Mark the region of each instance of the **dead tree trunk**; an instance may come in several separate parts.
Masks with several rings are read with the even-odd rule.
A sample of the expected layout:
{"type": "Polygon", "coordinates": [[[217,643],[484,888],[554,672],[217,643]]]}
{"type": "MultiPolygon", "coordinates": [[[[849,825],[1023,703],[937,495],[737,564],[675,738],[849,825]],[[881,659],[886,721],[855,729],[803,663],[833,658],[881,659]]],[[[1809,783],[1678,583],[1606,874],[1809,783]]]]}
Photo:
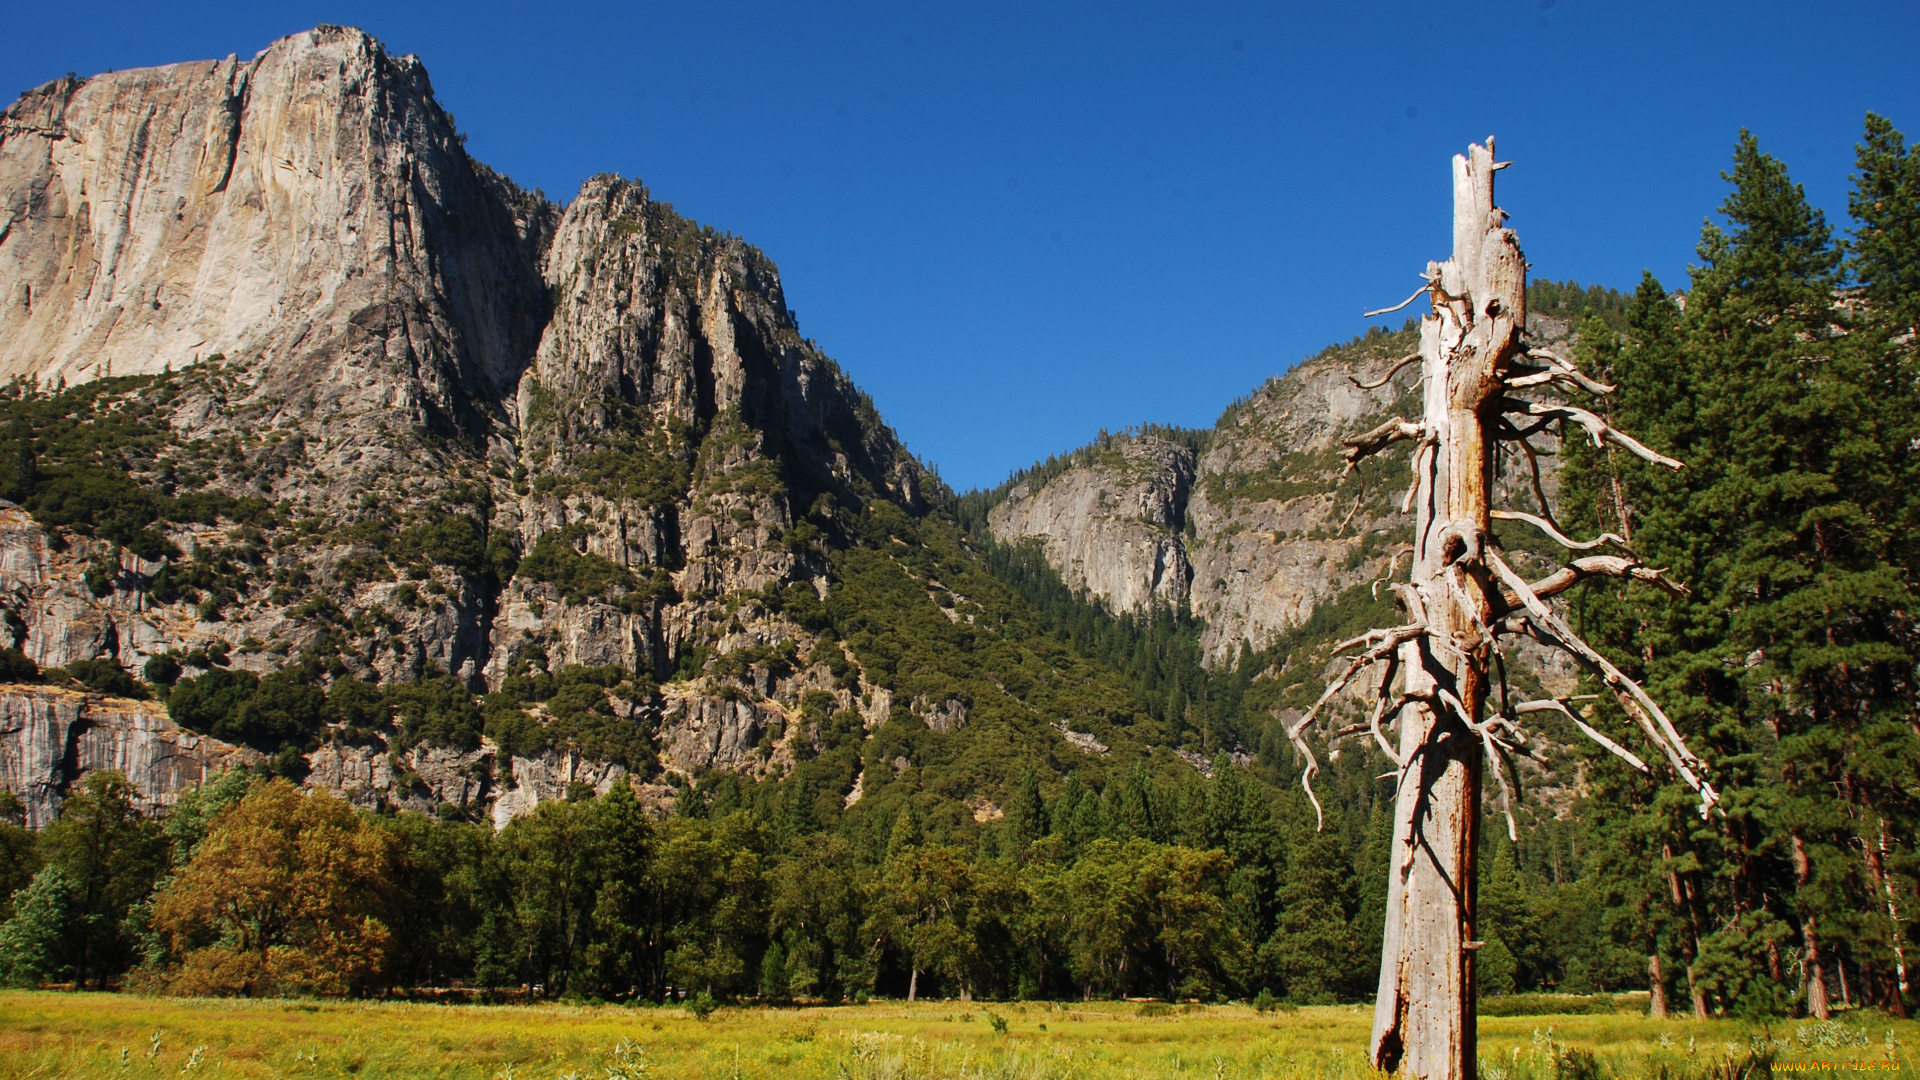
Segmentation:
{"type": "Polygon", "coordinates": [[[1379,665],[1370,722],[1340,730],[1335,739],[1368,732],[1397,768],[1394,840],[1372,1049],[1375,1067],[1431,1080],[1470,1080],[1475,1074],[1475,861],[1484,768],[1491,765],[1507,803],[1511,837],[1511,756],[1532,755],[1520,726],[1522,715],[1549,710],[1563,713],[1596,741],[1643,771],[1641,759],[1573,714],[1568,700],[1492,703],[1489,689],[1504,637],[1524,634],[1570,653],[1587,666],[1709,807],[1715,796],[1696,776],[1698,764],[1652,699],[1574,634],[1545,601],[1590,576],[1622,577],[1678,588],[1635,558],[1623,539],[1610,534],[1585,544],[1563,536],[1542,497],[1539,515],[1493,507],[1490,496],[1496,445],[1571,423],[1598,445],[1613,445],[1669,467],[1680,466],[1616,431],[1593,412],[1546,397],[1548,391],[1610,392],[1565,358],[1525,340],[1525,261],[1493,198],[1494,156],[1492,139],[1453,160],[1454,245],[1451,259],[1429,265],[1425,277],[1432,310],[1422,321],[1418,358],[1424,384],[1422,420],[1395,419],[1346,443],[1349,467],[1399,441],[1412,442],[1413,481],[1406,502],[1416,517],[1410,579],[1393,587],[1408,621],[1343,643],[1338,650],[1363,649],[1289,733],[1307,765],[1303,778],[1310,798],[1317,762],[1304,736],[1326,705],[1360,670],[1379,665]],[[1578,557],[1542,581],[1529,582],[1503,561],[1491,530],[1495,518],[1525,521],[1575,552],[1613,546],[1622,554],[1578,557]],[[1383,726],[1398,724],[1397,746],[1386,738],[1383,726]]]}

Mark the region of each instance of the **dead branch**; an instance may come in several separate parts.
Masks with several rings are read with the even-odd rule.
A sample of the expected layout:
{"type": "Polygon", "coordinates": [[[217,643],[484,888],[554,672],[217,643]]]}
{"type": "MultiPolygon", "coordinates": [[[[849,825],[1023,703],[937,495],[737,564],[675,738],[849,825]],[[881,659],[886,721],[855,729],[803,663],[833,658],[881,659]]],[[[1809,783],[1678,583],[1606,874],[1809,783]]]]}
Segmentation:
{"type": "MultiPolygon", "coordinates": [[[[1579,582],[1594,577],[1617,577],[1651,584],[1673,595],[1681,597],[1691,595],[1687,586],[1665,576],[1665,570],[1644,566],[1634,558],[1618,556],[1590,556],[1572,561],[1544,579],[1529,584],[1535,595],[1543,598],[1563,593],[1579,582]]],[[[1518,597],[1506,597],[1512,600],[1510,607],[1519,607],[1518,597]]]]}
{"type": "Polygon", "coordinates": [[[1391,700],[1391,686],[1398,669],[1398,654],[1388,654],[1376,692],[1376,705],[1370,714],[1368,727],[1376,742],[1389,759],[1393,761],[1397,768],[1402,766],[1400,755],[1385,737],[1381,726],[1384,718],[1390,711],[1396,712],[1405,699],[1391,700]]]}
{"type": "Polygon", "coordinates": [[[1515,705],[1513,711],[1518,715],[1549,711],[1561,712],[1578,727],[1581,732],[1640,772],[1650,774],[1651,770],[1638,756],[1589,725],[1569,707],[1568,699],[1548,699],[1536,701],[1522,702],[1515,705]]]}
{"type": "Polygon", "coordinates": [[[1344,531],[1361,505],[1364,495],[1364,491],[1356,496],[1353,505],[1344,519],[1336,531],[1336,536],[1344,535],[1344,531]]]}
{"type": "Polygon", "coordinates": [[[1600,396],[1608,395],[1617,390],[1615,386],[1599,382],[1582,372],[1574,362],[1556,352],[1537,346],[1531,346],[1524,355],[1544,360],[1568,380],[1572,381],[1588,392],[1600,396]]]}
{"type": "Polygon", "coordinates": [[[1529,622],[1595,673],[1616,696],[1623,708],[1662,751],[1685,783],[1701,795],[1701,813],[1704,818],[1719,799],[1714,789],[1694,772],[1702,763],[1688,748],[1668,717],[1642,688],[1573,632],[1532,589],[1530,584],[1493,552],[1487,552],[1486,561],[1506,585],[1513,590],[1530,615],[1529,622]]]}
{"type": "Polygon", "coordinates": [[[1357,672],[1389,655],[1403,643],[1416,639],[1425,633],[1426,625],[1422,622],[1389,629],[1376,629],[1339,644],[1334,651],[1336,655],[1358,645],[1371,643],[1372,647],[1365,652],[1349,659],[1346,669],[1327,686],[1320,697],[1305,715],[1288,729],[1288,738],[1307,763],[1302,775],[1303,787],[1316,810],[1317,828],[1324,824],[1323,809],[1312,788],[1311,781],[1319,770],[1317,760],[1303,737],[1303,732],[1313,724],[1322,708],[1346,685],[1357,672]]]}
{"type": "Polygon", "coordinates": [[[1425,426],[1396,417],[1363,434],[1341,440],[1347,448],[1342,454],[1347,463],[1343,475],[1351,473],[1361,460],[1396,442],[1423,438],[1426,433],[1425,426]]]}
{"type": "Polygon", "coordinates": [[[1503,762],[1510,770],[1512,765],[1500,748],[1493,736],[1489,725],[1479,725],[1478,730],[1486,755],[1501,789],[1503,809],[1507,824],[1510,842],[1517,843],[1517,827],[1513,813],[1513,795],[1502,766],[1503,762]]]}
{"type": "Polygon", "coordinates": [[[1532,525],[1560,545],[1571,550],[1586,551],[1611,544],[1622,549],[1627,549],[1627,542],[1617,534],[1605,533],[1592,541],[1575,541],[1564,535],[1553,523],[1538,516],[1523,512],[1496,508],[1489,511],[1491,517],[1498,520],[1510,520],[1523,522],[1532,525]]]}
{"type": "Polygon", "coordinates": [[[1405,300],[1395,306],[1364,312],[1362,318],[1368,318],[1397,312],[1406,308],[1422,295],[1430,291],[1434,286],[1430,283],[1424,285],[1405,300]]]}
{"type": "Polygon", "coordinates": [[[1551,417],[1539,420],[1523,429],[1514,424],[1511,417],[1502,416],[1496,431],[1496,438],[1505,441],[1516,441],[1524,443],[1536,453],[1548,452],[1538,448],[1532,448],[1529,440],[1531,435],[1544,430],[1559,418],[1551,417]]]}
{"type": "Polygon", "coordinates": [[[1529,465],[1531,486],[1541,512],[1541,516],[1558,527],[1545,494],[1541,474],[1537,452],[1526,438],[1522,437],[1518,441],[1529,465]]]}
{"type": "Polygon", "coordinates": [[[1612,443],[1648,461],[1676,471],[1684,467],[1681,462],[1656,452],[1607,424],[1602,418],[1588,410],[1557,402],[1533,402],[1508,397],[1499,404],[1504,412],[1555,419],[1572,420],[1585,429],[1594,446],[1603,447],[1612,443]]]}
{"type": "Polygon", "coordinates": [[[1369,383],[1362,383],[1351,375],[1348,376],[1350,382],[1360,389],[1365,390],[1377,389],[1386,385],[1402,370],[1409,365],[1422,359],[1420,354],[1416,352],[1397,361],[1387,373],[1377,381],[1369,383]]]}
{"type": "Polygon", "coordinates": [[[1432,439],[1424,440],[1413,456],[1412,480],[1402,501],[1400,512],[1404,514],[1412,511],[1415,501],[1424,482],[1432,476],[1432,452],[1436,444],[1432,439]]]}

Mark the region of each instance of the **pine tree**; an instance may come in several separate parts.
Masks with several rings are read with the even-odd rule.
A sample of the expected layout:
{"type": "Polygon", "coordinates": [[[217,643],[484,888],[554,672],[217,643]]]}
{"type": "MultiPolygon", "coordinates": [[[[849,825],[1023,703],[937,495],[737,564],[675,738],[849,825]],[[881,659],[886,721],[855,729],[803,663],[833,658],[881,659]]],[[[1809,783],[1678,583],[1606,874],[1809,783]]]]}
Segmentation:
{"type": "Polygon", "coordinates": [[[1867,113],[1863,140],[1857,148],[1853,190],[1849,199],[1849,211],[1856,224],[1849,246],[1848,269],[1862,289],[1864,298],[1897,326],[1909,331],[1920,329],[1920,159],[1914,156],[1902,136],[1885,117],[1867,113]]]}
{"type": "MultiPolygon", "coordinates": [[[[1848,207],[1855,221],[1846,270],[1858,284],[1861,301],[1850,310],[1850,341],[1871,381],[1870,395],[1891,477],[1867,506],[1887,537],[1888,559],[1910,588],[1920,570],[1920,393],[1920,360],[1915,331],[1920,328],[1920,161],[1887,119],[1868,113],[1848,207]]],[[[1848,805],[1868,898],[1852,945],[1869,998],[1896,1015],[1906,1015],[1908,922],[1916,906],[1912,851],[1920,829],[1920,803],[1910,779],[1920,772],[1920,725],[1912,722],[1910,710],[1884,707],[1858,725],[1848,745],[1843,798],[1848,805]]],[[[1883,698],[1916,696],[1911,683],[1881,688],[1883,698]]],[[[1910,618],[1901,617],[1895,628],[1910,642],[1914,630],[1910,618]]]]}
{"type": "Polygon", "coordinates": [[[1017,853],[1024,853],[1028,845],[1045,834],[1047,830],[1046,811],[1036,771],[1029,765],[1024,771],[1020,782],[1009,801],[1005,813],[1006,829],[1017,853]]]}
{"type": "MultiPolygon", "coordinates": [[[[1623,536],[1648,561],[1693,587],[1690,598],[1658,601],[1602,586],[1584,600],[1583,623],[1629,653],[1689,739],[1704,747],[1725,796],[1722,815],[1704,829],[1679,818],[1629,828],[1657,842],[1669,870],[1666,904],[1678,920],[1648,919],[1633,933],[1680,935],[1697,1013],[1715,996],[1723,1007],[1762,1011],[1785,1004],[1773,990],[1805,971],[1805,1006],[1823,1017],[1838,957],[1822,925],[1840,932],[1865,901],[1850,812],[1833,794],[1855,783],[1851,761],[1872,749],[1864,740],[1911,700],[1912,655],[1902,624],[1912,602],[1899,564],[1887,493],[1899,489],[1901,470],[1872,368],[1846,333],[1836,299],[1841,255],[1824,220],[1785,169],[1742,132],[1719,225],[1706,225],[1683,318],[1647,279],[1629,313],[1626,340],[1588,344],[1623,387],[1613,404],[1623,426],[1648,431],[1689,464],[1671,478],[1584,448],[1570,456],[1567,482],[1586,522],[1623,536]]],[[[1622,785],[1635,801],[1626,818],[1678,811],[1677,799],[1622,785]]]]}
{"type": "Polygon", "coordinates": [[[1357,898],[1356,883],[1338,838],[1328,833],[1303,832],[1294,839],[1301,855],[1278,895],[1280,911],[1274,933],[1260,949],[1260,964],[1279,978],[1289,999],[1301,1003],[1326,1003],[1363,994],[1372,969],[1358,951],[1359,941],[1352,924],[1357,898]]]}
{"type": "Polygon", "coordinates": [[[655,851],[653,827],[628,784],[620,782],[592,803],[593,850],[604,872],[591,912],[592,943],[584,950],[583,975],[591,993],[610,999],[625,998],[631,988],[646,983],[649,946],[647,930],[653,924],[657,908],[650,869],[655,851]]]}

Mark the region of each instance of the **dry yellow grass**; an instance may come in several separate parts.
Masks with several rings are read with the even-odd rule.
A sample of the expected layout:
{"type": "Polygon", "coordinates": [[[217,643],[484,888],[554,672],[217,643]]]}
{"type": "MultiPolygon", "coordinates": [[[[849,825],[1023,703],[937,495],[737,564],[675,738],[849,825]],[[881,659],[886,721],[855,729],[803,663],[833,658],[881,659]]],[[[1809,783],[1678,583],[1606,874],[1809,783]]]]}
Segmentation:
{"type": "MultiPolygon", "coordinates": [[[[549,1005],[500,1007],[383,1002],[184,1000],[122,995],[0,991],[0,1077],[38,1078],[155,1076],[472,1078],[476,1080],[629,1080],[633,1078],[848,1080],[1048,1080],[1070,1077],[1357,1078],[1378,1076],[1364,1064],[1370,1010],[1341,1005],[1267,1014],[1240,1005],[1146,1009],[1126,1003],[1042,1004],[892,1003],[809,1009],[720,1009],[704,1021],[679,1008],[549,1005]]],[[[1835,1026],[1676,1021],[1659,1024],[1631,1015],[1486,1018],[1481,1027],[1483,1074],[1490,1080],[1581,1076],[1584,1052],[1592,1054],[1597,1076],[1717,1076],[1747,1060],[1755,1038],[1769,1038],[1781,1061],[1887,1059],[1890,1038],[1897,1065],[1913,1066],[1904,1044],[1920,1035],[1920,1024],[1855,1016],[1835,1026]]]]}

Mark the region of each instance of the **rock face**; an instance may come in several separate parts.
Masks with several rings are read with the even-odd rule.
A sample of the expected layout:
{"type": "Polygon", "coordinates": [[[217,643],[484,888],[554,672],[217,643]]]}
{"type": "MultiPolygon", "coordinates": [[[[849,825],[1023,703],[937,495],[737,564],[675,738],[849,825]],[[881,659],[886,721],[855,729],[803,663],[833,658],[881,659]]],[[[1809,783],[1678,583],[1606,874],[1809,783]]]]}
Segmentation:
{"type": "MultiPolygon", "coordinates": [[[[0,115],[0,373],[45,387],[98,386],[75,410],[147,418],[110,464],[165,496],[226,499],[227,510],[163,517],[140,552],[86,524],[54,525],[0,502],[0,636],[43,667],[107,657],[139,677],[150,659],[269,673],[304,655],[358,678],[400,684],[442,671],[479,692],[530,672],[611,665],[633,675],[633,697],[608,704],[662,751],[637,773],[780,768],[803,694],[823,692],[884,722],[892,696],[857,676],[858,704],[824,664],[796,663],[818,643],[771,600],[790,585],[825,591],[830,532],[876,500],[921,514],[923,471],[839,368],[799,334],[772,262],[748,244],[681,218],[635,182],[596,177],[563,210],[471,160],[416,58],[393,56],[359,30],[325,27],[277,41],[257,56],[58,80],[28,93],[0,115]]],[[[417,808],[453,804],[503,819],[583,782],[600,790],[631,771],[563,746],[527,756],[415,746],[343,731],[308,755],[309,782],[366,802],[417,808]]]]}
{"type": "Polygon", "coordinates": [[[292,410],[325,416],[374,407],[463,418],[479,400],[510,391],[544,320],[544,299],[534,267],[554,211],[468,159],[417,58],[393,57],[360,31],[324,27],[281,40],[248,62],[228,59],[57,80],[26,95],[0,116],[0,374],[73,382],[107,374],[148,374],[189,365],[217,352],[256,365],[260,385],[280,391],[292,410]]]}
{"type": "MultiPolygon", "coordinates": [[[[1388,455],[1345,477],[1340,441],[1395,415],[1415,415],[1418,370],[1407,369],[1374,390],[1359,385],[1381,381],[1413,344],[1410,333],[1376,335],[1306,360],[1229,409],[1202,441],[1206,449],[1196,457],[1182,445],[1148,435],[1116,439],[1072,453],[1065,468],[1041,482],[1015,480],[987,513],[990,530],[1003,544],[1035,538],[1062,580],[1120,611],[1138,611],[1150,603],[1183,604],[1206,624],[1202,644],[1209,666],[1230,664],[1243,646],[1261,650],[1343,592],[1378,579],[1407,547],[1399,504],[1404,488],[1404,456],[1388,455]]],[[[1530,330],[1548,342],[1567,338],[1566,324],[1539,318],[1530,330]]],[[[1545,487],[1552,494],[1554,458],[1541,459],[1545,487]]],[[[1508,488],[1524,483],[1517,475],[1501,480],[1508,488]]]]}
{"type": "Polygon", "coordinates": [[[0,685],[0,786],[22,799],[28,827],[39,828],[56,817],[65,792],[91,772],[116,769],[130,779],[150,808],[170,807],[182,792],[219,771],[260,761],[260,754],[179,729],[156,704],[44,687],[0,685]]]}
{"type": "Polygon", "coordinates": [[[1017,482],[989,515],[989,527],[1002,543],[1036,539],[1065,582],[1117,611],[1134,611],[1156,603],[1177,609],[1187,603],[1193,572],[1180,533],[1187,512],[1196,459],[1191,449],[1150,435],[1123,438],[1086,455],[1087,460],[1044,482],[1017,482]]]}

